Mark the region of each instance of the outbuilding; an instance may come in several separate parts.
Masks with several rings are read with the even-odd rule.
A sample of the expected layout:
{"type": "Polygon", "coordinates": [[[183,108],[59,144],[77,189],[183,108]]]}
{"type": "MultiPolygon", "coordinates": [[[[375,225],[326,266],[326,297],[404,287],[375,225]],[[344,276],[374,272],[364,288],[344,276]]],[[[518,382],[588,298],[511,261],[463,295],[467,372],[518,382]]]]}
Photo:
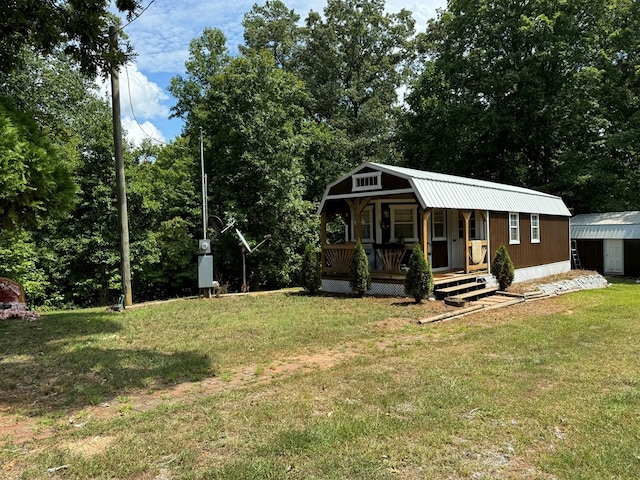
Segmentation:
{"type": "Polygon", "coordinates": [[[627,211],[625,212],[616,212],[585,214],[578,215],[572,218],[570,228],[572,243],[578,254],[581,266],[586,269],[596,270],[600,273],[614,275],[640,276],[640,211],[627,211]]]}
{"type": "Polygon", "coordinates": [[[355,243],[359,239],[365,248],[372,274],[372,294],[403,295],[409,253],[416,243],[420,244],[436,275],[490,277],[490,266],[494,253],[501,245],[505,245],[514,264],[516,282],[564,272],[571,270],[569,231],[570,213],[560,197],[524,188],[469,178],[367,162],[328,185],[320,205],[323,278],[323,290],[333,292],[348,292],[348,274],[355,243]]]}

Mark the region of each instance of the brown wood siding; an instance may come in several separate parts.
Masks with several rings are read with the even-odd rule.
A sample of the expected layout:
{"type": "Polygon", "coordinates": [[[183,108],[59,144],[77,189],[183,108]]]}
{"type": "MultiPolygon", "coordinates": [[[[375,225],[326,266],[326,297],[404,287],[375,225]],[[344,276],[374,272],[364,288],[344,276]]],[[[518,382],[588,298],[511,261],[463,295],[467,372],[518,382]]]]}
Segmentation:
{"type": "Polygon", "coordinates": [[[604,271],[603,240],[590,240],[584,239],[582,240],[576,240],[576,245],[580,259],[580,262],[583,268],[587,270],[595,270],[601,273],[604,271]]]}
{"type": "Polygon", "coordinates": [[[624,274],[628,276],[636,276],[640,277],[640,239],[630,239],[624,241],[624,274]]]}
{"type": "MultiPolygon", "coordinates": [[[[404,189],[411,188],[411,186],[408,180],[392,175],[382,172],[381,179],[382,190],[371,190],[371,194],[374,195],[378,192],[383,191],[404,189]]],[[[332,187],[329,193],[331,195],[340,195],[352,193],[352,186],[353,184],[352,177],[348,177],[332,187]]],[[[365,168],[358,171],[356,174],[376,172],[377,171],[370,168],[365,168]]]]}
{"type": "Polygon", "coordinates": [[[540,215],[540,243],[531,243],[531,227],[529,214],[520,213],[520,244],[509,245],[509,212],[490,212],[489,216],[490,222],[490,237],[491,259],[495,255],[495,251],[502,245],[506,246],[515,268],[524,268],[570,260],[569,235],[569,217],[540,215]]]}

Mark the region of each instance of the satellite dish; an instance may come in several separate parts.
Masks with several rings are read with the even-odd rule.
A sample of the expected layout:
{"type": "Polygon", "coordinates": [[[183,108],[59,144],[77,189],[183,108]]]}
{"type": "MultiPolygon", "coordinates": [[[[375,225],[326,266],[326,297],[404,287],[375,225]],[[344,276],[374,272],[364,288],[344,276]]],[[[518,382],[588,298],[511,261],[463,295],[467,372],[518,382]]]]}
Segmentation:
{"type": "Polygon", "coordinates": [[[249,253],[253,252],[248,243],[240,231],[236,228],[235,230],[243,246],[246,250],[249,253]]]}
{"type": "Polygon", "coordinates": [[[213,216],[209,218],[209,223],[210,227],[214,229],[217,234],[218,232],[218,234],[223,230],[224,226],[223,221],[217,216],[213,216]]]}

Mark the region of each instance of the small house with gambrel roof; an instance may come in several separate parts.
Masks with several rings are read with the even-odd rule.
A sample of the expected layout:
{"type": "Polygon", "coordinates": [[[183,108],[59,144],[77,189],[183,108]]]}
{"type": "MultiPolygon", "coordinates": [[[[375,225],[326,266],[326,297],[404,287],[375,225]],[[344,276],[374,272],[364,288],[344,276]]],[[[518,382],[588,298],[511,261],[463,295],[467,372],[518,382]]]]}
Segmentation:
{"type": "Polygon", "coordinates": [[[370,294],[404,295],[404,283],[410,251],[417,242],[426,253],[437,280],[444,277],[489,278],[492,256],[500,245],[505,245],[514,264],[516,282],[564,272],[571,269],[569,230],[570,213],[560,197],[524,188],[491,182],[382,164],[366,162],[328,185],[319,207],[321,218],[321,259],[323,270],[323,290],[331,292],[349,292],[348,274],[356,240],[360,239],[368,256],[373,285],[370,294]]]}

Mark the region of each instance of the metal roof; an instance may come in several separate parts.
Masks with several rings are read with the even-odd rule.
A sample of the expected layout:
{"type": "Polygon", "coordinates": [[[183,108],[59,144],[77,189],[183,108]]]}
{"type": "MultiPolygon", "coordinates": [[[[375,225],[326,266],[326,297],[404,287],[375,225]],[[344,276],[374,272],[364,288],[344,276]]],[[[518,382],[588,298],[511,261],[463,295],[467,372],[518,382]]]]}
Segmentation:
{"type": "MultiPolygon", "coordinates": [[[[401,167],[368,162],[361,165],[327,187],[325,194],[320,206],[320,210],[327,199],[331,198],[328,194],[332,186],[366,167],[400,177],[408,180],[418,200],[423,208],[466,209],[527,213],[534,213],[563,216],[570,216],[571,214],[560,197],[555,196],[529,189],[486,181],[401,167]]],[[[377,190],[375,195],[384,195],[383,191],[377,190]]]]}
{"type": "Polygon", "coordinates": [[[583,214],[573,217],[570,222],[570,234],[572,239],[640,239],[640,211],[630,211],[626,212],[614,212],[590,214],[583,214]]]}

